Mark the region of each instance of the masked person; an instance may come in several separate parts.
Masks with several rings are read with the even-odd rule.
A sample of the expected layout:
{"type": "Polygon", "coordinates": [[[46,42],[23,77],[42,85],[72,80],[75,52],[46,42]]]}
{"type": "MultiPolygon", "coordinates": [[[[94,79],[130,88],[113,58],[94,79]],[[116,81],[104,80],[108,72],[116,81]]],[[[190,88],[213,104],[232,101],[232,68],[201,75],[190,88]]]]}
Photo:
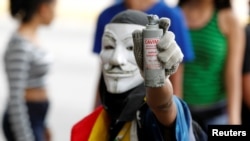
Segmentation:
{"type": "MultiPolygon", "coordinates": [[[[98,58],[101,50],[101,41],[105,26],[115,15],[127,9],[139,10],[144,12],[148,14],[156,14],[159,18],[164,17],[168,17],[171,21],[171,25],[168,30],[171,31],[176,35],[175,40],[179,46],[184,56],[182,63],[179,65],[178,69],[170,78],[174,90],[174,94],[182,98],[182,92],[183,74],[185,63],[190,62],[195,59],[195,57],[188,30],[184,16],[180,8],[178,7],[172,7],[167,4],[164,0],[120,0],[121,2],[112,5],[104,9],[98,16],[94,36],[93,48],[92,49],[93,53],[98,54],[98,58]]],[[[93,109],[99,106],[101,102],[100,101],[99,92],[97,88],[95,95],[96,96],[93,109]]],[[[98,80],[97,87],[98,89],[99,82],[98,80]]]]}
{"type": "Polygon", "coordinates": [[[195,141],[195,134],[193,129],[192,118],[186,104],[173,94],[173,89],[168,77],[174,73],[183,59],[183,54],[174,39],[174,34],[167,30],[170,24],[170,20],[162,17],[159,21],[159,25],[165,32],[158,44],[159,51],[158,56],[159,60],[165,68],[165,83],[156,87],[145,87],[144,81],[142,49],[142,30],[148,22],[147,15],[143,12],[132,10],[127,10],[118,14],[112,19],[110,23],[106,25],[102,40],[102,50],[100,54],[102,65],[102,76],[100,90],[102,105],[85,118],[74,125],[71,134],[71,141],[115,141],[119,140],[124,141],[181,141],[195,141]]]}

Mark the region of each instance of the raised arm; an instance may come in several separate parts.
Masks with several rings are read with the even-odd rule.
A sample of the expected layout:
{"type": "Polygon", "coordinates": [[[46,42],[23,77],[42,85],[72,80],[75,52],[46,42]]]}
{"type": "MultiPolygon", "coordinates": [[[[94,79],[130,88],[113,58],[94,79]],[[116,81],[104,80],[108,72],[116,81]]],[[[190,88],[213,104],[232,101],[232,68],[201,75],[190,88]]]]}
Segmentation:
{"type": "Polygon", "coordinates": [[[151,87],[146,88],[146,93],[147,91],[146,97],[147,103],[155,115],[159,122],[166,126],[167,126],[171,125],[174,121],[176,117],[177,112],[176,107],[173,101],[173,90],[171,82],[170,83],[169,79],[166,79],[165,85],[161,87],[153,88],[149,88],[151,87]]]}
{"type": "MultiPolygon", "coordinates": [[[[159,77],[164,77],[165,83],[163,84],[152,84],[146,85],[146,101],[160,123],[166,126],[171,125],[174,121],[177,114],[177,110],[173,98],[173,88],[171,83],[168,77],[175,73],[183,59],[183,55],[178,45],[175,40],[175,36],[172,32],[167,30],[170,24],[170,20],[166,18],[161,18],[159,22],[159,28],[163,28],[164,34],[161,38],[157,44],[158,53],[157,57],[161,64],[165,70],[165,76],[156,76],[159,77]]],[[[142,33],[139,29],[133,32],[134,50],[134,54],[138,65],[141,70],[142,76],[145,80],[147,76],[144,76],[144,72],[143,61],[143,48],[143,39],[142,33]]],[[[154,72],[157,73],[159,72],[154,72]]]]}

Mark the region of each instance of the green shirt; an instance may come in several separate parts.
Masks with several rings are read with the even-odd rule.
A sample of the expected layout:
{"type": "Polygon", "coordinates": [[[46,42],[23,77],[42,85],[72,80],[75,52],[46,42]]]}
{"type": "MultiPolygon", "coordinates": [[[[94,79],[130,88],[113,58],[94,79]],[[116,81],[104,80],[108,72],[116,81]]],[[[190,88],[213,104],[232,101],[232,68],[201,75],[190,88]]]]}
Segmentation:
{"type": "Polygon", "coordinates": [[[218,19],[217,12],[214,13],[210,21],[203,28],[192,30],[190,30],[191,37],[195,54],[195,60],[189,63],[189,62],[185,63],[184,78],[184,99],[188,104],[193,105],[205,105],[214,103],[221,100],[225,98],[224,72],[224,69],[227,52],[227,41],[225,37],[221,32],[218,25],[218,19]]]}

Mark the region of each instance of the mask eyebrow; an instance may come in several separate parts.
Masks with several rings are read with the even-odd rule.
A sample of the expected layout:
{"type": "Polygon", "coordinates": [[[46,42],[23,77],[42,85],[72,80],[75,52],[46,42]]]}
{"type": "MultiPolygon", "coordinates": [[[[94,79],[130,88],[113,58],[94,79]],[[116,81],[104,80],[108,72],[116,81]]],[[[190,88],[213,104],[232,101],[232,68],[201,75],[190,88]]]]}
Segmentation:
{"type": "Polygon", "coordinates": [[[123,41],[127,41],[132,40],[132,36],[127,36],[127,37],[123,39],[123,41]]]}
{"type": "Polygon", "coordinates": [[[103,35],[103,37],[109,38],[110,39],[114,42],[116,42],[116,39],[115,39],[113,34],[111,32],[107,31],[105,31],[103,35]]]}

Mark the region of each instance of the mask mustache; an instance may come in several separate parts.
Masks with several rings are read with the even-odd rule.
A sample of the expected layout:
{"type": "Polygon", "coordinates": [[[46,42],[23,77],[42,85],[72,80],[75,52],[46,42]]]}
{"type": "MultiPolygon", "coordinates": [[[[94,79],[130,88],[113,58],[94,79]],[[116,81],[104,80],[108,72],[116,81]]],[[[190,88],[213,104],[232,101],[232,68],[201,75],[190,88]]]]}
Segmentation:
{"type": "Polygon", "coordinates": [[[136,68],[138,67],[133,67],[132,65],[128,65],[124,66],[118,65],[114,66],[116,65],[108,65],[108,64],[104,66],[105,70],[107,73],[120,74],[132,73],[133,72],[138,69],[136,68]]]}

